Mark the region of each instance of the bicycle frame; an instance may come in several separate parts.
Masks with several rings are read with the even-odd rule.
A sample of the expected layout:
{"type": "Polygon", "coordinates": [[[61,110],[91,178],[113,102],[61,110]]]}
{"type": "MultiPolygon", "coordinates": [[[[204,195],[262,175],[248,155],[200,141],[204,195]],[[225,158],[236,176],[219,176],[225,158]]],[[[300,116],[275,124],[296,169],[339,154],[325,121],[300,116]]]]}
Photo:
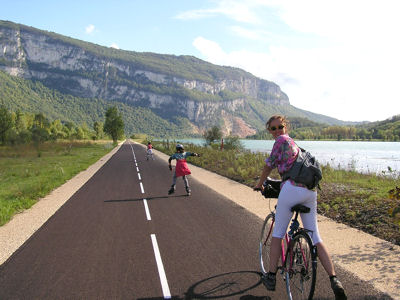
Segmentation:
{"type": "MultiPolygon", "coordinates": [[[[299,295],[308,294],[308,299],[312,299],[315,289],[317,262],[317,249],[312,240],[312,231],[300,227],[298,217],[300,213],[308,213],[311,209],[301,204],[292,207],[291,211],[296,213],[292,219],[288,231],[281,240],[280,262],[278,264],[278,270],[286,283],[286,289],[289,299],[292,300],[299,295]]],[[[264,257],[264,251],[268,251],[269,244],[272,240],[272,234],[275,223],[275,210],[272,210],[270,205],[270,213],[265,219],[263,226],[259,247],[259,253],[261,268],[264,275],[268,273],[267,268],[267,264],[271,262],[264,257]]],[[[269,254],[267,254],[270,261],[269,254]]]]}
{"type": "MultiPolygon", "coordinates": [[[[282,267],[277,267],[281,269],[281,273],[284,274],[285,272],[285,277],[289,275],[293,265],[293,257],[294,256],[290,255],[290,261],[289,268],[286,267],[286,260],[288,256],[286,252],[284,241],[288,247],[291,241],[291,237],[298,231],[299,225],[297,220],[298,212],[293,220],[292,218],[292,223],[290,227],[290,232],[285,234],[284,239],[282,239],[281,244],[281,257],[282,267]]],[[[268,233],[266,241],[268,240],[272,233],[272,231],[275,221],[275,215],[274,215],[270,229],[268,233]]],[[[301,253],[304,261],[307,261],[306,256],[300,244],[301,253]]],[[[308,265],[307,265],[306,266],[307,271],[309,267],[308,265]]],[[[289,295],[290,291],[288,291],[289,295]]]]}

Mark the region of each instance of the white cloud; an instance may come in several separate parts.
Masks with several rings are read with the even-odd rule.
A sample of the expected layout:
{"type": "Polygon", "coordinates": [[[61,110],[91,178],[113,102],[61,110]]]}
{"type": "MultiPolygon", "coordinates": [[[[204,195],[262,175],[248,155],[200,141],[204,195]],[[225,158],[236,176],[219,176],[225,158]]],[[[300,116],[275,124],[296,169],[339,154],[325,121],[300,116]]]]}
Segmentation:
{"type": "Polygon", "coordinates": [[[269,35],[268,33],[257,30],[251,30],[244,28],[240,26],[231,26],[230,28],[232,32],[236,34],[237,36],[248,39],[257,41],[257,40],[261,41],[264,40],[267,35],[269,35]]]}
{"type": "Polygon", "coordinates": [[[221,15],[239,22],[249,23],[256,24],[261,22],[261,19],[252,10],[248,3],[253,1],[244,1],[226,0],[216,1],[217,7],[210,9],[202,9],[186,11],[179,14],[174,18],[185,20],[200,19],[214,17],[221,15]]]}
{"type": "Polygon", "coordinates": [[[85,29],[85,32],[88,34],[94,33],[92,32],[95,30],[95,26],[92,24],[88,25],[85,29]]]}
{"type": "MultiPolygon", "coordinates": [[[[397,37],[400,20],[397,16],[400,6],[400,2],[392,0],[373,1],[369,0],[359,1],[338,0],[334,2],[322,0],[288,0],[284,1],[264,0],[240,1],[248,6],[246,14],[251,15],[253,20],[251,30],[239,25],[232,25],[228,28],[239,38],[245,38],[247,42],[263,40],[264,48],[256,52],[247,50],[224,49],[215,41],[210,41],[203,37],[195,39],[194,45],[206,60],[221,65],[228,65],[242,68],[262,78],[276,82],[289,97],[291,103],[300,108],[346,120],[382,120],[396,114],[400,114],[400,93],[398,89],[398,73],[400,69],[400,41],[397,37]],[[286,24],[286,31],[279,26],[273,31],[267,24],[257,23],[261,19],[256,15],[260,7],[264,8],[272,7],[271,13],[282,25],[286,24]]],[[[226,9],[228,2],[222,1],[226,9]]],[[[220,3],[215,9],[222,8],[220,3]]],[[[234,2],[230,1],[232,8],[234,2]]]]}
{"type": "Polygon", "coordinates": [[[110,47],[116,49],[120,49],[118,45],[116,43],[112,43],[110,47]]]}
{"type": "Polygon", "coordinates": [[[216,16],[218,11],[209,9],[210,10],[196,10],[186,11],[181,13],[174,17],[177,19],[188,20],[197,19],[201,19],[216,16]]]}
{"type": "Polygon", "coordinates": [[[227,57],[227,55],[217,43],[206,39],[202,37],[197,37],[193,42],[193,44],[206,58],[209,61],[216,64],[221,64],[223,65],[225,60],[227,57]]]}
{"type": "Polygon", "coordinates": [[[364,120],[382,120],[400,112],[400,106],[394,97],[398,94],[395,82],[397,78],[394,73],[392,79],[376,77],[373,72],[384,72],[372,64],[366,65],[355,64],[349,69],[344,69],[349,59],[337,49],[291,49],[284,47],[270,47],[267,52],[237,51],[226,52],[216,42],[208,40],[202,37],[197,37],[193,44],[207,61],[220,65],[229,65],[244,69],[259,77],[276,82],[289,97],[291,104],[299,108],[345,120],[359,121],[364,120]]]}

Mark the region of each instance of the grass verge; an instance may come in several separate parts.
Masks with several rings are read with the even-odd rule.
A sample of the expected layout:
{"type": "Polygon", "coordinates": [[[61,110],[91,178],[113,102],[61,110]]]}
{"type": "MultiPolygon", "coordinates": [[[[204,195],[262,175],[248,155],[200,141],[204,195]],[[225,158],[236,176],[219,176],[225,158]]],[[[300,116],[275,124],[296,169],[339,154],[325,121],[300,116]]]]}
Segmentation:
{"type": "MultiPolygon", "coordinates": [[[[354,171],[336,170],[328,166],[323,166],[323,179],[321,183],[321,189],[318,193],[318,213],[334,220],[359,229],[400,246],[400,224],[399,219],[392,216],[391,211],[400,208],[400,200],[389,197],[389,191],[400,185],[400,178],[393,178],[385,176],[379,176],[372,174],[361,174],[354,171]]],[[[220,150],[190,144],[185,146],[186,151],[201,153],[201,157],[193,159],[189,157],[188,162],[251,187],[255,185],[263,168],[266,155],[259,153],[251,153],[250,151],[220,150]]],[[[153,142],[155,148],[169,155],[175,152],[175,143],[153,142]]],[[[274,170],[271,177],[279,178],[279,174],[274,170]]]]}
{"type": "Polygon", "coordinates": [[[30,145],[23,145],[15,147],[0,147],[0,226],[5,224],[17,213],[29,208],[41,198],[45,196],[74,176],[94,163],[108,152],[114,147],[110,141],[99,141],[95,142],[87,141],[59,141],[57,142],[47,142],[37,147],[30,145]]]}

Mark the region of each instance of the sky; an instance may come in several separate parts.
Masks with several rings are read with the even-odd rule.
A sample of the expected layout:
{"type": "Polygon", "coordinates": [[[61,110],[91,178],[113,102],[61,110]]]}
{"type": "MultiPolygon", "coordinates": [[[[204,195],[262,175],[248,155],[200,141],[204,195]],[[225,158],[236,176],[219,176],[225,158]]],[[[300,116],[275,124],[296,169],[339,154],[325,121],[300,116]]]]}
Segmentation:
{"type": "Polygon", "coordinates": [[[400,9],[400,1],[396,0],[204,0],[129,0],[86,0],[82,1],[26,0],[0,0],[0,19],[15,22],[105,46],[132,51],[179,55],[191,55],[214,64],[241,68],[260,78],[275,82],[288,97],[291,104],[299,108],[346,121],[374,121],[387,119],[400,113],[400,20],[398,16],[400,9]]]}

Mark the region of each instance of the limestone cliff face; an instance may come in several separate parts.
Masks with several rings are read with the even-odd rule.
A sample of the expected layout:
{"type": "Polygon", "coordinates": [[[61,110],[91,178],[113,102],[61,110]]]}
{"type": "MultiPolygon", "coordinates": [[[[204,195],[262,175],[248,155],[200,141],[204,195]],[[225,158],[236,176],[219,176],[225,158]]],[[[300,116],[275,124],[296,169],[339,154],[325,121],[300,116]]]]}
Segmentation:
{"type": "MultiPolygon", "coordinates": [[[[278,85],[243,72],[239,75],[228,77],[215,76],[210,80],[189,79],[176,73],[158,72],[137,62],[100,54],[74,43],[72,39],[63,40],[54,35],[24,26],[6,22],[1,22],[0,27],[0,68],[12,75],[42,81],[45,85],[76,96],[90,98],[101,98],[112,101],[118,101],[133,105],[143,105],[165,114],[187,117],[200,131],[219,122],[225,134],[234,134],[242,137],[256,132],[246,119],[240,116],[240,112],[251,109],[248,104],[248,98],[265,103],[274,104],[289,104],[288,98],[280,89],[278,85]],[[228,99],[218,96],[227,91],[237,96],[228,99]],[[193,95],[202,95],[202,99],[196,99],[193,95]],[[174,90],[179,92],[170,92],[174,90]]],[[[102,47],[108,51],[120,51],[102,47]]]]}

